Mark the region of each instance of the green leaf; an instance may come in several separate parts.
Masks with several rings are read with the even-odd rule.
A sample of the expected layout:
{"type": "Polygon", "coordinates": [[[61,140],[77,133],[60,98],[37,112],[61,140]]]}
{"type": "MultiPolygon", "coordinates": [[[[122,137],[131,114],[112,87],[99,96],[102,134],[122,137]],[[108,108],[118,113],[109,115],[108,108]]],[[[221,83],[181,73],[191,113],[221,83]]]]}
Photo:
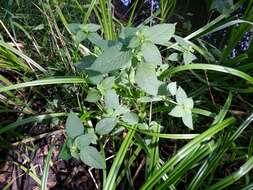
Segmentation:
{"type": "Polygon", "coordinates": [[[125,106],[120,106],[116,108],[115,111],[116,114],[119,115],[120,115],[131,111],[125,106]]]}
{"type": "Polygon", "coordinates": [[[91,65],[95,62],[96,58],[96,57],[92,55],[87,55],[89,56],[85,56],[82,60],[75,64],[76,68],[78,72],[86,73],[88,75],[88,79],[94,84],[96,84],[100,82],[102,80],[103,76],[100,72],[94,71],[89,69],[91,65]]]}
{"type": "Polygon", "coordinates": [[[120,106],[119,103],[119,98],[115,90],[111,89],[113,90],[108,90],[105,95],[104,97],[105,105],[106,108],[110,108],[115,109],[119,107],[120,106]]]}
{"type": "Polygon", "coordinates": [[[88,92],[87,96],[85,100],[92,103],[96,103],[99,99],[100,101],[101,96],[98,90],[94,89],[90,89],[88,92]]]}
{"type": "Polygon", "coordinates": [[[83,125],[80,120],[75,113],[71,112],[68,117],[66,123],[66,130],[67,134],[70,138],[74,138],[84,133],[84,129],[83,125]]]}
{"type": "Polygon", "coordinates": [[[184,90],[180,87],[177,89],[176,95],[176,99],[177,103],[182,104],[183,104],[183,102],[187,97],[187,95],[184,90]]]}
{"type": "Polygon", "coordinates": [[[132,55],[131,51],[120,51],[119,47],[118,46],[114,46],[105,50],[96,60],[91,66],[90,69],[101,73],[107,73],[120,69],[125,68],[130,65],[132,57],[132,55]]]}
{"type": "Polygon", "coordinates": [[[59,159],[65,160],[69,160],[71,157],[71,155],[68,147],[67,146],[67,142],[63,142],[65,143],[62,145],[58,158],[59,156],[59,159]]]}
{"type": "Polygon", "coordinates": [[[184,113],[183,108],[181,105],[178,105],[174,107],[169,114],[170,115],[174,117],[182,117],[183,115],[183,111],[184,113]]]}
{"type": "Polygon", "coordinates": [[[141,45],[141,41],[140,41],[139,37],[135,36],[130,40],[128,47],[129,48],[133,48],[131,49],[139,47],[141,45]]]}
{"type": "Polygon", "coordinates": [[[187,65],[188,64],[193,63],[191,62],[197,59],[196,56],[189,51],[184,51],[183,56],[184,63],[187,65]]]}
{"type": "Polygon", "coordinates": [[[120,34],[119,35],[120,40],[126,45],[130,45],[128,44],[132,42],[130,42],[133,38],[137,38],[133,36],[136,36],[136,33],[138,29],[133,27],[127,27],[122,29],[120,34]]]}
{"type": "Polygon", "coordinates": [[[92,84],[97,84],[103,79],[103,75],[100,73],[96,71],[88,70],[87,71],[88,78],[92,84]]]}
{"type": "Polygon", "coordinates": [[[162,58],[158,48],[152,43],[148,42],[144,43],[141,47],[141,51],[143,55],[144,59],[147,63],[150,63],[156,65],[161,65],[162,63],[162,58]]]}
{"type": "Polygon", "coordinates": [[[88,40],[96,46],[104,50],[105,49],[109,47],[108,41],[102,39],[100,35],[96,33],[90,33],[88,36],[88,40]]]}
{"type": "Polygon", "coordinates": [[[175,31],[175,24],[159,24],[154,26],[153,26],[143,31],[144,34],[146,38],[156,44],[160,44],[162,45],[170,40],[173,35],[174,35],[175,31]]]}
{"type": "Polygon", "coordinates": [[[101,29],[101,26],[96,24],[90,23],[85,25],[85,29],[89,30],[87,31],[89,32],[93,32],[91,33],[96,32],[100,29],[101,29]]]}
{"type": "Polygon", "coordinates": [[[178,53],[172,53],[168,58],[168,60],[173,61],[178,61],[178,53]]]}
{"type": "Polygon", "coordinates": [[[96,57],[92,55],[88,55],[86,56],[80,60],[80,61],[75,64],[75,66],[78,72],[80,72],[87,73],[85,72],[90,69],[88,68],[95,62],[96,58],[96,57]]]}
{"type": "Polygon", "coordinates": [[[161,82],[158,89],[158,95],[161,96],[167,96],[168,94],[167,84],[165,82],[161,82]]]}
{"type": "Polygon", "coordinates": [[[113,86],[115,81],[115,77],[108,77],[104,79],[101,83],[101,87],[102,87],[104,91],[111,89],[113,86]]]}
{"type": "Polygon", "coordinates": [[[75,140],[76,145],[80,151],[83,147],[90,145],[93,141],[94,139],[94,134],[86,134],[78,136],[75,140]]]}
{"type": "Polygon", "coordinates": [[[78,23],[72,23],[68,25],[69,30],[73,33],[75,34],[80,30],[82,25],[78,23]]]}
{"type": "Polygon", "coordinates": [[[186,109],[183,113],[182,118],[182,120],[185,125],[186,126],[191,129],[193,130],[192,114],[192,112],[190,111],[186,111],[186,109]]]}
{"type": "Polygon", "coordinates": [[[149,64],[139,64],[137,67],[135,78],[135,80],[137,84],[142,90],[151,95],[157,96],[156,95],[158,94],[158,90],[160,83],[157,78],[155,69],[153,65],[149,64]]]}
{"type": "Polygon", "coordinates": [[[82,161],[83,162],[87,165],[98,169],[102,169],[105,168],[105,161],[103,157],[101,155],[97,150],[97,149],[91,146],[86,146],[82,148],[80,152],[80,158],[82,161]]]}
{"type": "Polygon", "coordinates": [[[87,132],[86,130],[87,134],[89,134],[91,138],[91,143],[93,144],[97,144],[98,137],[97,136],[95,133],[95,129],[92,127],[86,128],[87,132]]]}
{"type": "Polygon", "coordinates": [[[172,82],[168,84],[167,88],[172,96],[175,96],[177,92],[177,83],[176,82],[172,82]]]}
{"type": "Polygon", "coordinates": [[[70,148],[73,146],[74,141],[75,140],[71,138],[67,138],[66,143],[66,145],[69,149],[70,148]]]}
{"type": "Polygon", "coordinates": [[[117,124],[117,119],[115,118],[105,118],[101,120],[97,123],[96,128],[96,133],[100,135],[105,135],[110,133],[114,128],[117,124]]]}
{"type": "Polygon", "coordinates": [[[82,31],[78,31],[74,39],[76,44],[79,44],[80,43],[87,38],[88,34],[87,36],[87,33],[85,33],[82,31]]]}
{"type": "Polygon", "coordinates": [[[174,36],[174,37],[176,41],[183,49],[187,50],[191,48],[190,46],[185,39],[179,36],[174,36]]]}
{"type": "Polygon", "coordinates": [[[137,124],[139,120],[138,115],[135,113],[128,112],[128,113],[123,114],[122,119],[123,121],[131,125],[137,124]]]}
{"type": "Polygon", "coordinates": [[[194,106],[194,103],[192,98],[187,98],[183,100],[182,103],[184,106],[186,108],[191,110],[194,106]]]}

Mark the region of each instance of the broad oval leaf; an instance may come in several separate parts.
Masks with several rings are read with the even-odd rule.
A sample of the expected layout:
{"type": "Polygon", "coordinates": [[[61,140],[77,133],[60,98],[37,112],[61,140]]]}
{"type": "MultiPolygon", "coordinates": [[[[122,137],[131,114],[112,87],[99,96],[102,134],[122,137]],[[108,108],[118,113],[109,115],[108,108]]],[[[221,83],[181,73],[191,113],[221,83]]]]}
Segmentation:
{"type": "Polygon", "coordinates": [[[97,149],[91,146],[86,146],[82,148],[80,152],[80,158],[82,161],[83,162],[87,165],[98,169],[102,169],[105,168],[105,161],[103,157],[101,155],[97,150],[97,149]]]}
{"type": "Polygon", "coordinates": [[[113,75],[112,77],[108,77],[106,78],[102,81],[101,82],[101,87],[104,88],[102,89],[106,91],[107,90],[111,89],[113,86],[115,81],[115,77],[113,75]]]}
{"type": "Polygon", "coordinates": [[[88,34],[82,31],[78,31],[77,34],[76,34],[74,39],[76,44],[79,44],[80,43],[87,38],[88,35],[86,35],[88,34]]]}
{"type": "Polygon", "coordinates": [[[97,134],[101,135],[105,135],[110,133],[114,128],[117,124],[117,119],[112,117],[110,118],[105,118],[99,121],[97,124],[95,129],[97,134]]]}
{"type": "Polygon", "coordinates": [[[78,136],[75,140],[75,142],[79,150],[80,150],[84,147],[90,145],[93,141],[95,137],[96,139],[95,134],[86,134],[78,136]]]}
{"type": "Polygon", "coordinates": [[[183,100],[183,104],[186,108],[191,110],[193,108],[194,104],[193,99],[191,98],[187,98],[183,100]]]}
{"type": "Polygon", "coordinates": [[[128,113],[123,114],[122,119],[123,121],[131,125],[137,124],[139,120],[138,115],[135,113],[128,112],[128,113]]]}
{"type": "Polygon", "coordinates": [[[178,53],[172,53],[168,58],[168,60],[173,61],[178,61],[178,53]]]}
{"type": "Polygon", "coordinates": [[[103,76],[100,72],[94,71],[89,69],[94,62],[95,62],[96,58],[96,57],[92,55],[87,55],[89,56],[85,56],[82,60],[77,63],[76,63],[75,67],[76,66],[78,72],[86,73],[88,75],[88,79],[94,84],[96,84],[100,82],[102,80],[103,76]]]}
{"type": "Polygon", "coordinates": [[[96,103],[99,99],[100,101],[101,96],[98,90],[94,89],[90,89],[88,92],[87,96],[85,100],[92,103],[96,103]]]}
{"type": "Polygon", "coordinates": [[[191,129],[193,130],[192,114],[192,112],[191,111],[186,111],[183,113],[182,120],[185,125],[186,126],[191,129]]]}
{"type": "Polygon", "coordinates": [[[119,104],[119,98],[115,90],[111,89],[112,90],[107,90],[107,91],[104,97],[105,105],[106,109],[107,108],[117,109],[120,105],[119,104]]]}
{"type": "Polygon", "coordinates": [[[120,105],[119,107],[115,109],[115,113],[118,115],[119,115],[126,113],[131,111],[125,106],[122,106],[120,105]]]}
{"type": "Polygon", "coordinates": [[[66,130],[67,134],[70,138],[74,138],[84,133],[84,129],[83,125],[80,120],[75,113],[71,112],[68,117],[66,123],[66,130]]]}
{"type": "Polygon", "coordinates": [[[179,104],[183,104],[183,102],[187,97],[187,95],[185,91],[180,87],[177,89],[176,96],[176,100],[179,104]]]}
{"type": "Polygon", "coordinates": [[[162,45],[169,41],[174,34],[175,32],[175,24],[157,24],[159,25],[155,25],[143,31],[144,34],[146,38],[156,44],[160,44],[162,45]]]}
{"type": "Polygon", "coordinates": [[[132,55],[131,51],[120,51],[120,49],[117,45],[106,49],[96,60],[91,66],[90,69],[96,71],[103,73],[107,73],[120,69],[125,68],[130,65],[132,57],[132,55]]]}
{"type": "Polygon", "coordinates": [[[92,55],[88,55],[86,56],[80,60],[80,61],[75,64],[75,66],[78,72],[80,72],[87,73],[85,72],[90,69],[88,68],[95,62],[96,58],[96,57],[92,55]]]}
{"type": "Polygon", "coordinates": [[[147,42],[145,43],[141,46],[141,51],[143,55],[144,59],[147,63],[150,63],[156,65],[161,65],[162,63],[162,58],[158,48],[153,43],[147,42]]]}
{"type": "Polygon", "coordinates": [[[170,83],[169,83],[167,87],[169,91],[172,96],[175,96],[177,92],[177,83],[176,82],[172,82],[170,83]]]}
{"type": "Polygon", "coordinates": [[[182,117],[183,115],[184,109],[183,111],[183,106],[179,105],[178,105],[174,107],[169,114],[170,115],[174,117],[182,117]]]}
{"type": "Polygon", "coordinates": [[[100,28],[101,30],[101,26],[96,24],[90,23],[83,26],[85,26],[85,30],[86,28],[88,32],[97,32],[100,28]]]}
{"type": "Polygon", "coordinates": [[[189,51],[185,51],[183,54],[183,59],[185,64],[188,64],[193,63],[191,62],[197,59],[196,56],[189,51]]]}
{"type": "Polygon", "coordinates": [[[157,96],[156,95],[158,94],[158,90],[160,83],[157,78],[154,66],[150,64],[139,64],[137,67],[135,78],[135,80],[137,84],[142,90],[151,95],[157,96]]]}

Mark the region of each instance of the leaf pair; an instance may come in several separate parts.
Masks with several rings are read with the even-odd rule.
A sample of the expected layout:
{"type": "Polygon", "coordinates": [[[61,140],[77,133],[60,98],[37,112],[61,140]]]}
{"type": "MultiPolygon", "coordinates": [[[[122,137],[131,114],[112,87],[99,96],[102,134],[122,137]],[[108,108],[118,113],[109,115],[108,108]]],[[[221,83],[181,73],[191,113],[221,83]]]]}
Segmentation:
{"type": "Polygon", "coordinates": [[[88,38],[91,33],[94,33],[98,31],[101,27],[99,25],[90,23],[91,24],[82,24],[72,23],[74,24],[69,24],[69,26],[68,26],[71,32],[75,34],[75,35],[74,39],[76,44],[78,44],[82,42],[84,40],[88,38]]]}
{"type": "MultiPolygon", "coordinates": [[[[79,118],[72,112],[71,112],[68,117],[66,123],[66,130],[69,140],[67,141],[67,145],[70,149],[71,155],[78,158],[78,157],[87,165],[92,167],[101,169],[105,168],[105,160],[98,151],[95,147],[89,145],[92,143],[96,143],[97,138],[95,134],[93,133],[85,133],[83,125],[79,118]]],[[[65,146],[62,147],[65,148],[65,146]]]]}
{"type": "Polygon", "coordinates": [[[157,77],[154,65],[142,63],[137,66],[136,71],[135,77],[135,81],[140,88],[145,92],[151,95],[156,96],[158,93],[158,89],[161,83],[162,82],[158,80],[157,77]]]}
{"type": "Polygon", "coordinates": [[[188,97],[187,96],[184,90],[180,87],[177,88],[177,90],[175,90],[175,83],[172,83],[169,87],[169,92],[170,90],[171,94],[176,96],[176,100],[177,104],[172,110],[169,114],[170,115],[176,117],[182,118],[183,123],[188,127],[188,128],[193,129],[192,114],[192,109],[194,105],[193,99],[188,97]]]}

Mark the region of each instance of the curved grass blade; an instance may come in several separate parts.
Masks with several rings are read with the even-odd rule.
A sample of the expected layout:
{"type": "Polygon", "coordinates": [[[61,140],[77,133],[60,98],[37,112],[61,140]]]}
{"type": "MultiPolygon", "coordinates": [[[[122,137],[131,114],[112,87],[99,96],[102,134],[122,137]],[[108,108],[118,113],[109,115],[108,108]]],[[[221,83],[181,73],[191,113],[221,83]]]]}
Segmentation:
{"type": "MultiPolygon", "coordinates": [[[[147,170],[148,176],[152,175],[156,172],[157,168],[158,167],[156,167],[159,162],[159,137],[153,135],[149,146],[149,151],[150,155],[147,159],[147,170]]],[[[154,133],[159,133],[160,131],[161,126],[156,123],[151,127],[155,128],[152,130],[156,132],[154,133]]]]}
{"type": "Polygon", "coordinates": [[[41,181],[41,190],[46,190],[48,189],[47,186],[48,177],[50,165],[52,154],[54,147],[55,146],[52,146],[49,151],[45,161],[44,164],[43,175],[41,181]]]}
{"type": "Polygon", "coordinates": [[[244,1],[245,0],[240,0],[240,1],[230,7],[230,10],[225,13],[227,14],[222,14],[212,21],[199,29],[196,31],[192,33],[186,37],[184,38],[188,40],[196,37],[202,36],[217,24],[225,18],[227,17],[233,12],[241,6],[241,5],[244,1]]]}
{"type": "Polygon", "coordinates": [[[41,66],[29,57],[24,54],[16,49],[12,47],[6,43],[2,41],[0,41],[0,46],[1,46],[9,50],[15,54],[19,56],[30,63],[31,64],[36,68],[42,72],[45,73],[47,73],[47,71],[41,66]]]}
{"type": "Polygon", "coordinates": [[[68,84],[85,83],[86,81],[84,79],[76,77],[63,77],[61,78],[53,78],[37,80],[34,81],[21,83],[13,85],[2,87],[0,87],[0,93],[3,92],[11,90],[14,90],[26,87],[39,86],[43,85],[60,84],[68,84]]]}
{"type": "Polygon", "coordinates": [[[102,188],[105,190],[111,190],[115,189],[113,188],[116,181],[117,176],[121,165],[124,159],[128,149],[132,142],[132,138],[133,138],[136,131],[137,126],[134,126],[134,128],[129,130],[128,133],[120,147],[119,152],[118,150],[117,155],[115,159],[116,160],[114,160],[107,178],[105,186],[102,188]]]}
{"type": "Polygon", "coordinates": [[[184,158],[192,152],[199,144],[205,140],[210,138],[217,133],[235,122],[235,118],[232,117],[225,120],[221,123],[214,126],[210,128],[198,136],[188,143],[182,148],[169,160],[153,175],[147,180],[141,188],[143,190],[152,189],[162,177],[165,174],[170,170],[178,163],[184,158]]]}
{"type": "Polygon", "coordinates": [[[89,18],[90,18],[92,10],[93,10],[97,1],[98,0],[92,0],[91,2],[88,10],[85,14],[83,23],[86,24],[87,24],[89,18]]]}
{"type": "Polygon", "coordinates": [[[192,139],[198,136],[200,134],[165,134],[153,132],[149,132],[148,130],[141,130],[137,129],[127,126],[123,123],[121,123],[122,125],[128,129],[131,129],[143,134],[145,134],[149,136],[161,138],[168,139],[184,139],[182,140],[188,139],[192,139]]]}
{"type": "Polygon", "coordinates": [[[198,189],[211,172],[215,170],[219,162],[222,158],[224,154],[235,140],[236,140],[249,125],[253,120],[253,113],[252,115],[248,117],[245,121],[236,131],[233,135],[230,136],[232,137],[225,142],[221,142],[221,144],[216,151],[215,150],[211,156],[210,154],[210,158],[205,161],[198,171],[187,189],[192,190],[198,189]]]}
{"type": "Polygon", "coordinates": [[[35,116],[30,117],[25,119],[19,120],[4,127],[1,127],[0,130],[0,134],[7,132],[10,130],[12,130],[19,126],[20,126],[30,123],[36,122],[40,122],[44,120],[56,117],[61,117],[66,116],[69,114],[67,113],[53,113],[49,114],[46,114],[35,116]]]}
{"type": "Polygon", "coordinates": [[[163,190],[168,189],[166,188],[172,185],[172,184],[176,184],[176,182],[180,180],[181,176],[182,178],[186,172],[194,167],[194,165],[207,156],[212,152],[215,147],[215,144],[212,142],[208,143],[203,145],[203,146],[201,145],[194,150],[193,151],[190,155],[185,158],[180,164],[173,169],[168,177],[168,178],[163,184],[159,185],[158,190],[163,190]]]}
{"type": "Polygon", "coordinates": [[[240,169],[235,172],[231,175],[226,177],[222,180],[221,180],[210,187],[206,189],[208,190],[217,190],[217,189],[221,190],[232,184],[237,181],[246,174],[253,168],[253,157],[250,157],[248,161],[243,165],[240,168],[240,169]]]}
{"type": "Polygon", "coordinates": [[[41,185],[41,181],[39,177],[37,175],[34,170],[28,168],[22,164],[17,162],[13,161],[13,165],[14,164],[19,168],[22,170],[34,180],[39,186],[41,185]]]}
{"type": "Polygon", "coordinates": [[[225,103],[225,104],[217,116],[216,115],[214,122],[213,120],[213,124],[215,124],[219,123],[223,121],[226,115],[229,110],[230,104],[231,106],[232,98],[232,93],[230,92],[228,97],[225,103]]]}
{"type": "Polygon", "coordinates": [[[134,151],[132,155],[128,161],[125,167],[120,174],[121,175],[118,175],[115,186],[114,185],[114,189],[116,189],[116,186],[120,184],[121,181],[127,172],[127,169],[130,168],[130,167],[133,163],[134,161],[137,157],[141,151],[142,150],[141,146],[138,146],[135,151],[134,151]]]}
{"type": "Polygon", "coordinates": [[[167,77],[168,75],[172,75],[179,72],[189,70],[209,70],[221,72],[230,74],[236,76],[245,80],[253,84],[253,77],[243,72],[236,69],[235,69],[228,67],[218,65],[208,64],[187,64],[189,65],[184,65],[175,67],[171,69],[169,69],[163,72],[160,77],[163,78],[167,77]]]}
{"type": "Polygon", "coordinates": [[[206,35],[211,34],[209,33],[213,33],[228,27],[238,24],[242,24],[242,23],[246,24],[253,25],[253,22],[248,21],[244,20],[237,19],[239,20],[234,20],[226,23],[216,28],[205,34],[206,35]]]}
{"type": "Polygon", "coordinates": [[[253,183],[249,184],[251,185],[248,185],[242,189],[240,190],[252,190],[253,188],[253,183]]]}

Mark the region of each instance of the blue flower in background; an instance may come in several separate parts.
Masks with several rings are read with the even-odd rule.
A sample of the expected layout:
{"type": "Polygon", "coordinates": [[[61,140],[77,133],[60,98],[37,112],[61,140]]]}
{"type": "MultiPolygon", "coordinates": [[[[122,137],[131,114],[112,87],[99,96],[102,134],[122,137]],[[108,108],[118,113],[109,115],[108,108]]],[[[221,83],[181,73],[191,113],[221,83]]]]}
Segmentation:
{"type": "Polygon", "coordinates": [[[126,6],[128,6],[131,2],[131,0],[121,0],[122,3],[126,6]]]}

